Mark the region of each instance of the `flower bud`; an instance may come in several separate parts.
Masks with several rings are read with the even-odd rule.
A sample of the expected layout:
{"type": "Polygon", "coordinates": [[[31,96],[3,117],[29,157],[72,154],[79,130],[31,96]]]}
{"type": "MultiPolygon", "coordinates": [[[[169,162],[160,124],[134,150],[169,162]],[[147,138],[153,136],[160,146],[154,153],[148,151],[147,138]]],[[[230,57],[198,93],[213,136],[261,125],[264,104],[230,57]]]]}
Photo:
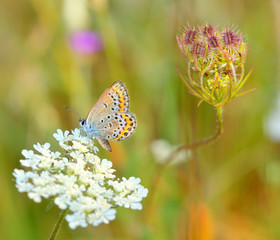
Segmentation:
{"type": "Polygon", "coordinates": [[[225,106],[230,100],[243,94],[238,92],[248,78],[252,70],[244,77],[244,67],[247,51],[247,45],[240,34],[236,30],[205,24],[205,25],[194,27],[186,26],[181,33],[177,34],[177,39],[180,49],[186,58],[188,63],[186,70],[187,76],[180,75],[191,92],[191,93],[214,106],[225,106]]]}

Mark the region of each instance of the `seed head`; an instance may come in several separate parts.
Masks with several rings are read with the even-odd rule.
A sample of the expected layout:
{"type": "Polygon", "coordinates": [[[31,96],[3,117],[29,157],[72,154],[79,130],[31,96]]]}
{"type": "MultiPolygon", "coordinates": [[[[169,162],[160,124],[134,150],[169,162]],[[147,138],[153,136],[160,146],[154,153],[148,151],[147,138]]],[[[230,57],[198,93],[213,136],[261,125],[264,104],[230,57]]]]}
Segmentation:
{"type": "Polygon", "coordinates": [[[231,46],[233,46],[239,43],[240,40],[236,34],[231,30],[230,30],[227,29],[222,32],[222,38],[224,45],[231,46]]]}
{"type": "Polygon", "coordinates": [[[218,38],[215,36],[213,35],[209,37],[208,36],[207,41],[210,47],[216,49],[214,48],[218,48],[219,44],[218,38]]]}
{"type": "Polygon", "coordinates": [[[206,58],[208,54],[208,48],[206,44],[202,42],[197,42],[194,44],[193,53],[193,54],[199,57],[203,57],[206,58]]]}
{"type": "Polygon", "coordinates": [[[208,24],[204,26],[203,29],[203,35],[206,36],[210,36],[214,35],[214,27],[212,25],[208,25],[208,24]]]}
{"type": "Polygon", "coordinates": [[[184,41],[186,45],[189,45],[194,43],[196,35],[196,30],[189,29],[188,31],[187,29],[187,31],[183,33],[184,41]]]}
{"type": "Polygon", "coordinates": [[[232,99],[240,95],[237,93],[251,73],[244,77],[244,66],[246,58],[247,46],[243,39],[241,34],[237,34],[237,31],[207,24],[201,26],[193,27],[189,26],[183,30],[182,34],[177,34],[177,38],[178,44],[188,63],[186,71],[187,70],[188,76],[184,77],[180,74],[187,86],[194,95],[214,106],[224,106],[232,99]]]}

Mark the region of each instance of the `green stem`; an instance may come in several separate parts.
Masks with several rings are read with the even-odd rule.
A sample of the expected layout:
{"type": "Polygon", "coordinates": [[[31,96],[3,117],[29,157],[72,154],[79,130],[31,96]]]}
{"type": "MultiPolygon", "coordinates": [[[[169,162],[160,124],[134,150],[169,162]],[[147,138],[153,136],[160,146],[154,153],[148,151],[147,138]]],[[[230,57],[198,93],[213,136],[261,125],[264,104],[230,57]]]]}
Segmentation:
{"type": "Polygon", "coordinates": [[[202,90],[204,89],[203,80],[203,73],[201,71],[200,76],[200,83],[202,90]]]}
{"type": "Polygon", "coordinates": [[[176,156],[177,154],[183,150],[193,150],[197,148],[213,142],[219,138],[223,132],[223,109],[221,106],[217,106],[216,109],[217,113],[216,114],[217,122],[216,133],[208,138],[204,139],[194,143],[190,144],[183,145],[179,147],[172,153],[170,155],[164,165],[168,165],[176,156]]]}
{"type": "Polygon", "coordinates": [[[231,70],[233,75],[234,85],[235,86],[237,82],[236,74],[235,69],[232,62],[231,61],[230,66],[231,70]]]}
{"type": "Polygon", "coordinates": [[[152,212],[152,202],[155,191],[158,187],[158,184],[162,174],[166,167],[167,166],[172,162],[177,155],[179,153],[184,150],[193,150],[204,145],[212,143],[220,137],[223,132],[223,107],[217,105],[216,109],[217,113],[216,114],[216,118],[217,124],[216,131],[214,135],[200,141],[189,144],[183,145],[179,147],[170,154],[164,164],[162,165],[157,166],[156,172],[154,178],[153,183],[150,189],[149,203],[147,203],[147,212],[146,219],[149,219],[152,212]]]}
{"type": "Polygon", "coordinates": [[[64,210],[63,210],[60,215],[58,221],[56,223],[56,225],[55,225],[51,235],[49,239],[50,240],[54,240],[56,237],[61,227],[67,213],[68,209],[68,208],[64,210]]]}

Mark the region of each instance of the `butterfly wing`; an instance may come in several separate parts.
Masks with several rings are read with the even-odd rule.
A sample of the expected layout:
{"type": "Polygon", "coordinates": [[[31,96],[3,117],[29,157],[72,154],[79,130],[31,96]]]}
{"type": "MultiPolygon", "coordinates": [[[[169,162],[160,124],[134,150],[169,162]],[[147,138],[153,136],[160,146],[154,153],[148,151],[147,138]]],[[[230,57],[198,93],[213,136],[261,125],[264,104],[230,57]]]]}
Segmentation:
{"type": "Polygon", "coordinates": [[[109,141],[105,139],[99,138],[98,137],[96,138],[102,147],[106,150],[110,152],[112,151],[109,141]]]}
{"type": "Polygon", "coordinates": [[[129,97],[128,92],[124,83],[117,81],[112,84],[102,95],[98,100],[89,113],[87,117],[86,122],[90,129],[93,129],[92,134],[93,136],[108,140],[119,141],[123,140],[127,138],[134,133],[137,123],[135,114],[129,113],[129,97]]]}
{"type": "Polygon", "coordinates": [[[125,85],[125,84],[120,81],[116,81],[107,89],[104,92],[97,101],[90,111],[86,119],[89,123],[94,121],[98,116],[103,115],[104,112],[128,112],[129,106],[129,98],[127,89],[125,85]]]}
{"type": "Polygon", "coordinates": [[[135,130],[136,126],[136,115],[129,112],[123,113],[118,112],[111,115],[107,115],[107,120],[103,118],[99,120],[101,121],[100,122],[96,123],[98,127],[99,131],[99,135],[100,137],[108,140],[117,141],[121,141],[127,138],[133,134],[135,130]],[[108,118],[109,116],[110,118],[109,120],[108,118]],[[102,121],[104,119],[104,122],[102,121]]]}

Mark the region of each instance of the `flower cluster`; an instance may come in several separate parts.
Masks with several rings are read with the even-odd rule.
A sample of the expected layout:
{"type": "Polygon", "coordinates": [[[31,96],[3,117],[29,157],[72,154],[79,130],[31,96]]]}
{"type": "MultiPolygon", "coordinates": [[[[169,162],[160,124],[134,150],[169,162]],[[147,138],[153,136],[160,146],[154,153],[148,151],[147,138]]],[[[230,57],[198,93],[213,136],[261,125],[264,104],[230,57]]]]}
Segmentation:
{"type": "Polygon", "coordinates": [[[193,27],[188,26],[184,27],[181,33],[177,34],[177,40],[181,51],[188,61],[188,65],[186,69],[187,77],[186,77],[179,73],[192,94],[200,98],[213,106],[224,106],[232,99],[245,93],[238,93],[238,92],[248,78],[252,70],[245,76],[244,73],[244,67],[247,51],[247,46],[243,39],[241,34],[234,30],[228,28],[220,29],[208,24],[206,24],[201,26],[193,27]]]}
{"type": "Polygon", "coordinates": [[[148,190],[140,185],[141,179],[133,177],[117,179],[112,168],[112,162],[105,159],[101,159],[96,155],[98,149],[93,143],[93,139],[85,136],[78,129],[63,132],[59,128],[54,136],[59,143],[60,147],[64,149],[64,156],[59,152],[51,152],[49,142],[42,145],[38,143],[34,145],[35,152],[31,150],[23,150],[22,153],[26,159],[20,161],[22,166],[29,170],[15,169],[13,173],[16,181],[16,186],[19,192],[27,192],[29,198],[36,202],[41,202],[42,198],[53,198],[56,205],[63,210],[68,209],[66,220],[68,221],[70,228],[74,229],[79,226],[84,227],[91,225],[96,226],[102,223],[108,223],[115,218],[116,213],[115,206],[141,210],[142,209],[141,200],[148,195],[148,190]]]}

